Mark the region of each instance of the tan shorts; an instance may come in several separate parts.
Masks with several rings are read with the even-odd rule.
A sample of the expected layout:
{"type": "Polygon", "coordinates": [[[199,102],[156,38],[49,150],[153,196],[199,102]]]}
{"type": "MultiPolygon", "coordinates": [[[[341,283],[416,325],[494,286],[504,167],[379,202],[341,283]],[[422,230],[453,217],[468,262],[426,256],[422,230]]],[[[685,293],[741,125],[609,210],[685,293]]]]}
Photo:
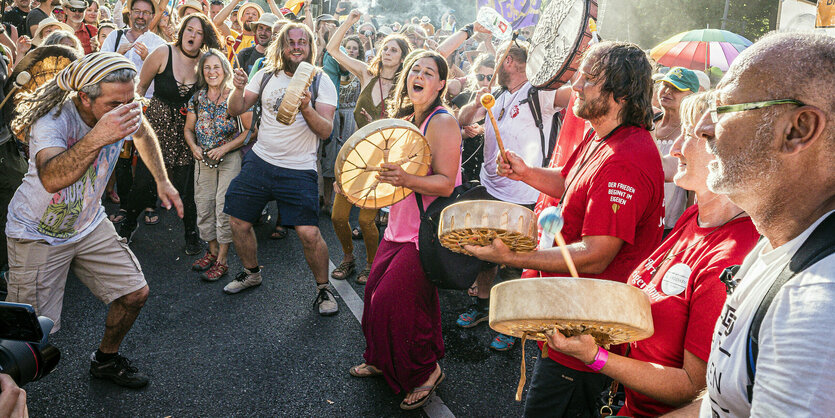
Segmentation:
{"type": "Polygon", "coordinates": [[[108,304],[121,297],[141,289],[147,285],[138,260],[128,247],[125,239],[118,236],[112,223],[105,219],[90,233],[79,241],[70,244],[50,245],[42,240],[35,240],[8,238],[9,269],[9,280],[7,301],[12,302],[31,304],[39,315],[45,316],[55,321],[54,332],[60,328],[60,318],[67,275],[70,268],[98,299],[108,304]]]}

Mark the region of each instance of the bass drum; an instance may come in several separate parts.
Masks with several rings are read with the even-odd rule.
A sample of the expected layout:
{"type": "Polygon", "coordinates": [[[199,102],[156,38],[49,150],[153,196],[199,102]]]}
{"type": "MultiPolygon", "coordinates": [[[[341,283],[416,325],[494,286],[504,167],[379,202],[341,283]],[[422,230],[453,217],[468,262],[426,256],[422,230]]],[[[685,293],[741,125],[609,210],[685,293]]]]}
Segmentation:
{"type": "Polygon", "coordinates": [[[596,0],[552,0],[542,14],[530,41],[530,47],[526,67],[527,76],[532,85],[542,90],[551,90],[559,88],[570,80],[577,71],[582,60],[582,55],[592,38],[592,33],[589,26],[592,20],[597,18],[598,4],[596,0]]]}

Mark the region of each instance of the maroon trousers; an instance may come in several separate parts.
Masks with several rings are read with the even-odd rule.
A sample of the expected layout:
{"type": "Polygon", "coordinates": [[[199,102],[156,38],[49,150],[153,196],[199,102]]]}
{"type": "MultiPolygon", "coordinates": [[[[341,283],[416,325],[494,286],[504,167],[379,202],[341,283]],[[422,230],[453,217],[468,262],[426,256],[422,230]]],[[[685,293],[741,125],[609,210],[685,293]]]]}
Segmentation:
{"type": "Polygon", "coordinates": [[[422,267],[415,243],[396,243],[383,239],[375,256],[365,291],[362,326],[367,346],[364,354],[365,362],[382,370],[386,381],[396,393],[403,391],[408,392],[424,383],[435,369],[437,361],[445,355],[441,329],[440,310],[437,289],[428,281],[422,267]]]}

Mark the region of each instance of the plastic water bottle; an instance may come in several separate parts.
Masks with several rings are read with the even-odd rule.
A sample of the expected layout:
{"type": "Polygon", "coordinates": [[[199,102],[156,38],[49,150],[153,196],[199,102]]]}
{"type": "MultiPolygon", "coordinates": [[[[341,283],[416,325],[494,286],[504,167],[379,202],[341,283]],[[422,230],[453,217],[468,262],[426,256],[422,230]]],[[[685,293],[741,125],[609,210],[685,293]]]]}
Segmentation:
{"type": "Polygon", "coordinates": [[[510,40],[512,36],[512,29],[511,25],[498,11],[488,6],[484,6],[478,10],[476,21],[491,32],[493,36],[502,41],[510,40]]]}
{"type": "Polygon", "coordinates": [[[541,212],[538,218],[538,222],[541,232],[539,244],[540,249],[552,248],[556,234],[560,232],[564,224],[564,220],[560,212],[559,208],[553,206],[545,209],[541,212]]]}

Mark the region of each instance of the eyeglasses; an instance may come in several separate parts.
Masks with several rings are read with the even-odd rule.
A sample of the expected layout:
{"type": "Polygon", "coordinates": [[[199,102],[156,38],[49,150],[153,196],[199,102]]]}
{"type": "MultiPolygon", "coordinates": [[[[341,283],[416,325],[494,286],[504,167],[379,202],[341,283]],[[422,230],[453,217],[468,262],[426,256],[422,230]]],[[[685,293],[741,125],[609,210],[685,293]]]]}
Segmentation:
{"type": "Polygon", "coordinates": [[[491,81],[493,76],[492,74],[486,74],[488,75],[482,74],[476,74],[476,79],[479,81],[483,81],[486,79],[487,81],[491,81]]]}
{"type": "Polygon", "coordinates": [[[85,12],[86,9],[84,8],[74,8],[68,7],[67,10],[68,10],[75,13],[81,13],[85,12]]]}
{"type": "Polygon", "coordinates": [[[130,11],[132,12],[131,13],[138,16],[152,16],[154,12],[150,11],[145,11],[134,9],[130,11]]]}
{"type": "Polygon", "coordinates": [[[717,106],[715,98],[709,109],[711,120],[714,124],[718,123],[719,114],[738,112],[764,108],[776,105],[787,104],[792,104],[800,106],[805,106],[805,103],[794,99],[780,99],[774,100],[753,102],[729,105],[717,106]]]}

